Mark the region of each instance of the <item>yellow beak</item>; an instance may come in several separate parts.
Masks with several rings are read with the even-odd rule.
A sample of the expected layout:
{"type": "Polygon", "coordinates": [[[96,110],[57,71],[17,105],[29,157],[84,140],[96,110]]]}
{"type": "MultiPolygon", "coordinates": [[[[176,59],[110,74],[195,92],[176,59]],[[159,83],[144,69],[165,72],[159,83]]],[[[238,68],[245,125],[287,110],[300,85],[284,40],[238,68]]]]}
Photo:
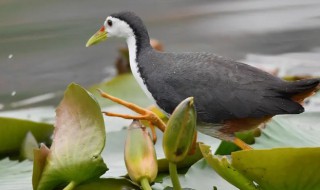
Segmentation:
{"type": "Polygon", "coordinates": [[[87,47],[94,45],[106,40],[107,38],[107,31],[106,33],[105,28],[103,25],[99,31],[98,31],[87,41],[86,46],[87,47]]]}

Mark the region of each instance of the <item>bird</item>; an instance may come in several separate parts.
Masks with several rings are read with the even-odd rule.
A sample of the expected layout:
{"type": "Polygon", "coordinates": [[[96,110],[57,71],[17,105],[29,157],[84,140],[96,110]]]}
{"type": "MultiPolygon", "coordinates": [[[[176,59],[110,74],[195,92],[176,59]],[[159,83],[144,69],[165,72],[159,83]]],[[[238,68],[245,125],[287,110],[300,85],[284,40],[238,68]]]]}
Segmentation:
{"type": "MultiPolygon", "coordinates": [[[[240,62],[211,53],[192,52],[180,53],[155,51],[151,46],[149,34],[145,25],[140,17],[133,12],[125,11],[111,14],[106,18],[102,27],[87,41],[87,47],[100,43],[110,37],[119,37],[125,39],[129,50],[130,66],[134,77],[147,96],[162,110],[169,116],[178,104],[187,97],[194,97],[197,116],[197,130],[203,133],[219,139],[233,142],[243,149],[249,148],[233,135],[237,132],[253,129],[266,122],[276,115],[285,114],[298,114],[304,112],[303,100],[313,94],[319,87],[320,78],[307,79],[291,82],[285,81],[264,71],[240,62]]],[[[154,121],[155,125],[162,125],[160,121],[155,121],[148,111],[136,107],[120,99],[105,94],[103,95],[134,110],[142,116],[131,116],[111,113],[108,115],[136,119],[144,119],[154,121]]]]}

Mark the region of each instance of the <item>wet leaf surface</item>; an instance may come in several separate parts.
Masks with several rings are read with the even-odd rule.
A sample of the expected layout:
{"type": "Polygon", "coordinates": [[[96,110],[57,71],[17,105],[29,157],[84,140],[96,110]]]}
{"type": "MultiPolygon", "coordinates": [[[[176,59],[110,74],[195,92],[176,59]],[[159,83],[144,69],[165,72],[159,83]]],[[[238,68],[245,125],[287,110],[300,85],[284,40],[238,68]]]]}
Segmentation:
{"type": "Polygon", "coordinates": [[[21,162],[9,160],[10,159],[6,158],[1,160],[0,161],[0,189],[3,190],[31,190],[32,188],[31,177],[32,179],[32,162],[28,160],[21,162]]]}
{"type": "Polygon", "coordinates": [[[262,189],[282,190],[286,189],[295,190],[313,190],[320,189],[320,177],[319,173],[320,163],[320,147],[316,148],[279,148],[267,150],[260,150],[240,151],[232,153],[232,165],[243,174],[260,185],[262,189]]]}
{"type": "Polygon", "coordinates": [[[209,146],[202,144],[200,144],[200,148],[204,156],[204,158],[207,162],[219,175],[232,184],[240,189],[251,190],[256,190],[258,189],[251,179],[250,181],[246,176],[245,176],[235,169],[230,163],[227,157],[225,156],[217,156],[212,154],[209,146]]]}

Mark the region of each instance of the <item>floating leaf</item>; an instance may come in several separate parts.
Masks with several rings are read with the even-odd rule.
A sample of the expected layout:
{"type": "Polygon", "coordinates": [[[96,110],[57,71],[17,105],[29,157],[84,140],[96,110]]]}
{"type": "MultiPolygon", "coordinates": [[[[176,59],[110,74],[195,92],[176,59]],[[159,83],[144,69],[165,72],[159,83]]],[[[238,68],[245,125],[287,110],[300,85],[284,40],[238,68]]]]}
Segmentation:
{"type": "Polygon", "coordinates": [[[256,149],[268,148],[281,147],[316,147],[320,146],[320,112],[308,112],[303,114],[293,115],[289,115],[277,116],[273,118],[270,122],[268,122],[265,128],[261,130],[261,136],[257,137],[253,146],[256,149]]]}
{"type": "Polygon", "coordinates": [[[140,106],[145,107],[150,106],[153,102],[149,100],[138,84],[134,78],[132,74],[121,74],[106,82],[92,86],[90,87],[89,91],[93,93],[96,96],[99,103],[102,106],[115,105],[112,102],[100,97],[100,95],[97,91],[97,89],[100,89],[114,96],[125,100],[136,104],[140,106]]]}
{"type": "Polygon", "coordinates": [[[31,180],[32,172],[32,162],[28,160],[22,161],[24,162],[12,161],[7,158],[5,159],[0,160],[0,189],[3,190],[31,190],[32,188],[31,180]]]}
{"type": "Polygon", "coordinates": [[[200,144],[200,148],[202,152],[204,157],[210,166],[222,177],[232,184],[240,189],[249,190],[257,190],[258,188],[254,185],[253,181],[250,180],[243,175],[232,166],[231,165],[228,160],[226,156],[218,156],[212,155],[210,148],[211,147],[203,144],[200,144]]]}
{"type": "Polygon", "coordinates": [[[54,137],[43,173],[38,185],[38,190],[45,189],[45,190],[68,184],[74,186],[90,179],[99,178],[107,169],[100,154],[104,147],[105,143],[105,128],[100,108],[97,103],[88,92],[78,85],[72,83],[67,89],[64,95],[64,97],[56,111],[56,127],[54,133],[54,137]]]}
{"type": "Polygon", "coordinates": [[[34,122],[26,120],[0,117],[0,159],[2,156],[6,156],[9,154],[14,154],[18,153],[21,147],[23,141],[27,133],[30,131],[38,142],[50,143],[51,141],[51,137],[53,130],[53,125],[50,124],[34,122]]]}
{"type": "Polygon", "coordinates": [[[275,148],[277,149],[263,150],[240,151],[232,153],[232,165],[238,170],[252,180],[258,183],[261,188],[267,190],[282,190],[286,189],[295,190],[315,190],[320,189],[320,177],[319,173],[320,163],[320,148],[275,148]]]}
{"type": "MultiPolygon", "coordinates": [[[[301,147],[320,146],[320,112],[306,112],[306,113],[294,115],[281,115],[273,117],[272,120],[267,123],[265,128],[261,129],[256,129],[251,131],[239,133],[238,132],[237,136],[246,142],[250,144],[256,149],[270,148],[279,147],[301,147]]],[[[215,153],[221,155],[229,155],[233,152],[240,149],[232,143],[223,141],[215,153]]]]}

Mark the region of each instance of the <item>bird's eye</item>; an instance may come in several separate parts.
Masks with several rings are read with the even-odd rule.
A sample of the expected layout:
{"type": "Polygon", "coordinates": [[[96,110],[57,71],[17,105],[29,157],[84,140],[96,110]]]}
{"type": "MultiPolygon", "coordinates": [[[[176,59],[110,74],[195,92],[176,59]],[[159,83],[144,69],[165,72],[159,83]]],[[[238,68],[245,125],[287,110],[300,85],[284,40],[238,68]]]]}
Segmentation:
{"type": "Polygon", "coordinates": [[[108,27],[109,25],[111,27],[113,23],[112,22],[111,20],[107,20],[108,27]]]}

